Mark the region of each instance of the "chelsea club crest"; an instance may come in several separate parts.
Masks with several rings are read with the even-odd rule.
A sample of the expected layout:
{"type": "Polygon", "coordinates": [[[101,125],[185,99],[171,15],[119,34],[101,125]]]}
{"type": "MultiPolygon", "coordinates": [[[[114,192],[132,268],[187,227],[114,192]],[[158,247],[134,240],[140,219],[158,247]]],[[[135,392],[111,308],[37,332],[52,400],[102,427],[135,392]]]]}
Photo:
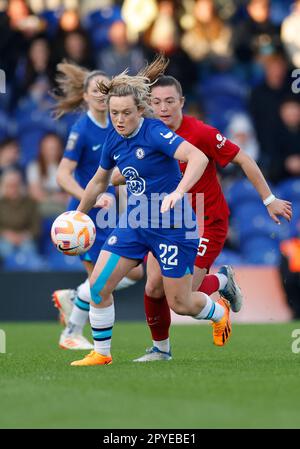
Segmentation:
{"type": "Polygon", "coordinates": [[[139,159],[143,159],[145,156],[145,152],[142,148],[138,148],[136,151],[136,157],[139,159]]]}

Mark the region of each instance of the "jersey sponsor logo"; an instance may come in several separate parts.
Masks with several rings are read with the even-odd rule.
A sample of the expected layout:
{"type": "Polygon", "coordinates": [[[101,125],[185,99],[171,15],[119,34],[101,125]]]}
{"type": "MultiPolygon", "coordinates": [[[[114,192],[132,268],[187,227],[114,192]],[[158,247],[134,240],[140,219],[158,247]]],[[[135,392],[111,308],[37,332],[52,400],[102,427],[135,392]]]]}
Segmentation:
{"type": "Polygon", "coordinates": [[[164,265],[163,264],[163,269],[166,270],[171,270],[174,268],[172,267],[167,267],[164,265]]]}
{"type": "Polygon", "coordinates": [[[108,240],[108,242],[107,242],[109,245],[113,245],[117,243],[117,236],[111,236],[108,240]]]}
{"type": "Polygon", "coordinates": [[[79,133],[73,132],[71,132],[68,139],[66,146],[66,150],[71,151],[75,148],[76,143],[79,137],[79,133]]]}
{"type": "Polygon", "coordinates": [[[136,157],[139,159],[143,159],[145,156],[145,152],[143,148],[138,148],[136,151],[136,157]]]}
{"type": "Polygon", "coordinates": [[[223,137],[221,143],[216,145],[217,149],[221,149],[225,144],[227,140],[227,138],[225,137],[223,137]]]}
{"type": "Polygon", "coordinates": [[[120,157],[120,154],[116,155],[113,155],[113,159],[116,160],[120,157]]]}
{"type": "Polygon", "coordinates": [[[134,195],[140,195],[144,193],[146,185],[145,180],[142,178],[134,167],[127,167],[122,170],[122,174],[126,179],[126,184],[129,191],[134,195]]]}
{"type": "Polygon", "coordinates": [[[97,151],[99,148],[100,150],[101,144],[96,145],[92,146],[92,150],[95,151],[97,151]]]}
{"type": "Polygon", "coordinates": [[[173,135],[173,132],[171,131],[166,134],[160,133],[160,135],[166,139],[170,139],[173,135]]]}
{"type": "Polygon", "coordinates": [[[223,136],[222,135],[218,133],[216,136],[216,138],[220,143],[223,139],[223,136]]]}

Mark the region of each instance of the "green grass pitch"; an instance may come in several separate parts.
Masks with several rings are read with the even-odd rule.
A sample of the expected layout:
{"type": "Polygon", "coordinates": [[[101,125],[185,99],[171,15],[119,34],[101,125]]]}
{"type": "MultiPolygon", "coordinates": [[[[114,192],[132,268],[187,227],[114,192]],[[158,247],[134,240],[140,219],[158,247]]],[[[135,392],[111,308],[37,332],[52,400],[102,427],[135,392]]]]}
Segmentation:
{"type": "Polygon", "coordinates": [[[86,354],[81,351],[66,351],[58,349],[57,342],[61,327],[55,323],[1,323],[0,328],[6,332],[7,352],[0,355],[0,428],[75,428],[128,429],[143,428],[147,429],[180,428],[300,428],[300,355],[292,352],[292,331],[300,327],[300,321],[286,324],[251,325],[234,325],[231,341],[223,348],[215,347],[212,343],[211,327],[203,325],[173,326],[172,333],[173,361],[142,364],[132,363],[132,359],[142,354],[149,341],[148,331],[144,323],[117,323],[114,328],[113,343],[114,364],[102,367],[71,367],[68,363],[86,354]]]}

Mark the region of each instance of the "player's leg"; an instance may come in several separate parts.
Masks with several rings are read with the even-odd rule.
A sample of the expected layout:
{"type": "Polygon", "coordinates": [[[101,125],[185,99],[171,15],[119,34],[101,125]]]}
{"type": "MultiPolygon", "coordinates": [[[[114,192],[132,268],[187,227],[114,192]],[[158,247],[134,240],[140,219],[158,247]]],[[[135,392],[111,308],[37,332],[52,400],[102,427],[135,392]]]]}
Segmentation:
{"type": "Polygon", "coordinates": [[[111,353],[111,339],[115,316],[113,297],[112,293],[116,286],[120,281],[133,267],[137,265],[138,261],[133,259],[129,259],[102,249],[90,279],[92,301],[91,299],[89,316],[94,342],[94,350],[88,356],[81,360],[72,363],[73,366],[80,366],[103,365],[112,363],[111,353]]]}
{"type": "Polygon", "coordinates": [[[120,290],[125,288],[130,287],[136,284],[136,282],[142,279],[144,275],[144,272],[143,265],[141,264],[133,268],[117,285],[115,290],[120,290]]]}
{"type": "Polygon", "coordinates": [[[83,259],[83,263],[88,274],[88,279],[78,287],[72,305],[71,313],[66,326],[60,337],[59,346],[64,349],[70,349],[74,350],[81,349],[89,350],[93,349],[93,345],[83,336],[83,329],[88,320],[89,314],[91,296],[90,295],[90,288],[89,279],[95,265],[91,262],[83,259]]]}
{"type": "Polygon", "coordinates": [[[170,307],[177,314],[190,316],[198,320],[212,320],[214,329],[214,343],[218,345],[224,345],[229,337],[231,330],[229,315],[229,306],[226,300],[221,300],[214,302],[207,294],[200,292],[192,292],[193,273],[198,241],[194,239],[187,240],[183,234],[178,231],[177,239],[175,233],[172,234],[172,239],[170,244],[170,237],[166,235],[157,242],[154,246],[154,251],[160,266],[163,277],[164,290],[170,307]]]}
{"type": "Polygon", "coordinates": [[[201,238],[200,243],[195,261],[195,266],[193,286],[193,290],[197,290],[210,295],[215,292],[219,291],[220,295],[224,297],[230,304],[232,311],[237,312],[241,309],[243,301],[243,297],[240,289],[235,279],[233,270],[231,266],[222,266],[216,274],[207,274],[203,277],[202,269],[206,269],[208,271],[221,252],[225,243],[228,231],[228,219],[224,218],[206,226],[203,237],[201,238]]]}
{"type": "Polygon", "coordinates": [[[153,346],[145,351],[147,353],[133,361],[142,362],[164,360],[171,360],[171,356],[169,334],[169,330],[171,322],[170,310],[164,293],[163,284],[160,267],[157,261],[150,251],[147,258],[147,279],[144,297],[144,303],[146,318],[152,337],[153,346]]]}
{"type": "Polygon", "coordinates": [[[221,300],[214,302],[207,294],[200,292],[192,292],[192,276],[188,274],[180,278],[163,277],[164,287],[169,306],[176,314],[190,316],[198,320],[211,320],[214,328],[214,345],[222,346],[226,343],[231,333],[231,327],[229,315],[229,305],[226,300],[221,300]]]}

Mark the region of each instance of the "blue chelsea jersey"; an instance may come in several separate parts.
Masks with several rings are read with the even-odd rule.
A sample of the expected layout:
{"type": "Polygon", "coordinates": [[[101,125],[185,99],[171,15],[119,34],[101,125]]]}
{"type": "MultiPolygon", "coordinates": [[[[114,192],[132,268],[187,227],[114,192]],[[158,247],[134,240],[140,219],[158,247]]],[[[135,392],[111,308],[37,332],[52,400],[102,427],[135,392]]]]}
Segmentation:
{"type": "Polygon", "coordinates": [[[124,137],[120,135],[113,129],[108,133],[103,149],[100,163],[101,167],[107,170],[112,169],[116,164],[122,174],[126,179],[127,188],[130,194],[138,196],[143,194],[150,198],[152,193],[170,193],[175,190],[181,179],[178,161],[173,158],[174,154],[178,147],[184,140],[168,128],[159,120],[144,117],[141,121],[139,126],[132,135],[128,137],[124,137]]]}
{"type": "MultiPolygon", "coordinates": [[[[178,160],[174,159],[174,154],[179,146],[184,140],[158,120],[149,118],[141,119],[140,125],[130,137],[123,137],[114,130],[110,131],[104,144],[100,165],[103,169],[110,170],[116,165],[126,180],[127,189],[129,193],[127,215],[133,216],[132,212],[137,204],[139,204],[139,212],[135,209],[138,216],[142,227],[147,226],[150,222],[152,227],[160,227],[169,222],[171,227],[183,228],[181,213],[177,214],[173,208],[170,212],[170,222],[166,214],[160,214],[160,206],[164,195],[173,192],[177,187],[182,177],[180,172],[178,160]]],[[[176,204],[183,212],[191,209],[189,204],[185,206],[184,201],[180,201],[176,204]]],[[[192,210],[189,217],[194,218],[192,210]]],[[[189,227],[195,226],[192,223],[189,227]]]]}
{"type": "MultiPolygon", "coordinates": [[[[77,166],[74,173],[74,176],[79,185],[84,189],[95,173],[98,169],[104,142],[108,133],[112,128],[110,121],[107,122],[107,126],[103,127],[98,124],[93,117],[90,112],[87,112],[75,123],[71,129],[65,149],[63,157],[64,157],[77,162],[77,166]]],[[[78,199],[72,198],[70,203],[68,209],[76,209],[79,203],[78,199]]],[[[111,186],[107,189],[111,193],[115,193],[115,188],[111,186]]]]}

